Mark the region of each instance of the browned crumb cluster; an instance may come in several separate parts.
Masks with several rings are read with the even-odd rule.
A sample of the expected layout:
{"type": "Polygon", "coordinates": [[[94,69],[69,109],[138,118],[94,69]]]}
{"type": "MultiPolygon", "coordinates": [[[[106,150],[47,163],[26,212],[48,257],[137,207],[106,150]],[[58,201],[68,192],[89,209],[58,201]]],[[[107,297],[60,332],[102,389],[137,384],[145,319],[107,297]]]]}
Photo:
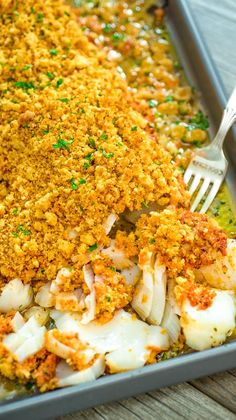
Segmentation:
{"type": "Polygon", "coordinates": [[[97,243],[108,243],[102,224],[110,213],[121,213],[127,208],[131,210],[140,208],[143,201],[148,202],[156,201],[163,205],[188,205],[188,197],[174,170],[169,154],[152,140],[144,129],[146,122],[133,108],[126,84],[113,69],[106,70],[104,54],[90,43],[79,27],[70,9],[59,0],[48,0],[44,2],[30,0],[26,1],[1,1],[0,37],[1,107],[0,145],[1,205],[0,272],[2,277],[9,280],[16,276],[27,282],[33,279],[53,279],[58,269],[64,266],[73,265],[76,272],[86,260],[85,254],[97,243]],[[133,125],[138,126],[136,131],[130,130],[133,125]]]}
{"type": "Polygon", "coordinates": [[[169,271],[169,275],[175,277],[181,275],[188,275],[188,270],[213,263],[219,254],[226,255],[227,238],[225,233],[213,219],[209,219],[206,215],[179,210],[167,209],[162,212],[154,212],[149,216],[143,214],[137,224],[136,232],[140,249],[147,247],[151,248],[159,255],[169,271]]]}

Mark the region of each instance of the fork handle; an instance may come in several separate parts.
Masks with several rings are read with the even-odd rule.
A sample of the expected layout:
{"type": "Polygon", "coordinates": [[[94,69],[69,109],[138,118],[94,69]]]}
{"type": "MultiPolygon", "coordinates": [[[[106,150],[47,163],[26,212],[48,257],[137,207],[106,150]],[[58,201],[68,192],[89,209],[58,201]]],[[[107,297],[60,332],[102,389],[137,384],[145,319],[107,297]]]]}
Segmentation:
{"type": "Polygon", "coordinates": [[[219,149],[222,149],[223,143],[226,135],[232,125],[236,120],[236,87],[235,87],[231,95],[224,111],[223,114],[220,126],[216,135],[212,143],[211,142],[211,146],[215,147],[219,149]]]}

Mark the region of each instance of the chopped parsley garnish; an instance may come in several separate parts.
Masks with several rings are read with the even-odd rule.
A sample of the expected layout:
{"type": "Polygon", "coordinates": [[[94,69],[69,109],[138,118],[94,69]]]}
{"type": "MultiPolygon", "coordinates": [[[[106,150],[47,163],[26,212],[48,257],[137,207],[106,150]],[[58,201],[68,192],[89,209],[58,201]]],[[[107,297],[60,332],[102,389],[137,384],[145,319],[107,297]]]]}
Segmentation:
{"type": "Polygon", "coordinates": [[[202,111],[200,111],[190,120],[191,124],[191,128],[196,128],[204,130],[207,130],[209,128],[209,124],[207,116],[204,115],[202,111]]]}
{"type": "Polygon", "coordinates": [[[149,204],[145,201],[143,201],[142,204],[144,207],[149,208],[149,204]]]}
{"type": "Polygon", "coordinates": [[[89,246],[89,251],[91,252],[97,249],[98,245],[97,247],[97,243],[92,244],[94,245],[89,246]]]}
{"type": "Polygon", "coordinates": [[[34,84],[32,82],[18,81],[19,82],[14,82],[14,86],[20,88],[24,90],[33,89],[34,89],[34,84]]]}
{"type": "Polygon", "coordinates": [[[110,302],[111,301],[111,297],[109,296],[107,296],[105,297],[107,302],[110,302]]]}
{"type": "Polygon", "coordinates": [[[65,140],[61,138],[59,138],[56,144],[53,144],[52,147],[56,149],[67,149],[67,150],[69,149],[69,145],[71,145],[73,143],[74,139],[72,138],[68,141],[65,140]]]}
{"type": "Polygon", "coordinates": [[[91,153],[85,156],[85,158],[86,160],[91,161],[93,156],[92,157],[92,153],[91,153]]]}
{"type": "Polygon", "coordinates": [[[12,210],[12,214],[16,215],[18,213],[19,209],[18,208],[15,208],[12,210]]]}
{"type": "Polygon", "coordinates": [[[75,183],[75,179],[73,178],[71,178],[70,181],[69,180],[72,190],[77,190],[78,186],[79,185],[75,183]]]}
{"type": "Polygon", "coordinates": [[[37,21],[38,23],[42,23],[44,15],[42,14],[44,13],[39,13],[37,16],[37,21]]]}
{"type": "Polygon", "coordinates": [[[25,385],[26,390],[28,391],[32,391],[35,387],[35,386],[34,382],[27,382],[25,385]]]}
{"type": "Polygon", "coordinates": [[[137,125],[136,127],[135,125],[131,127],[131,131],[137,131],[137,125]]]}
{"type": "Polygon", "coordinates": [[[182,68],[181,64],[179,62],[175,62],[174,65],[174,69],[177,70],[181,70],[182,68]]]}
{"type": "Polygon", "coordinates": [[[155,243],[155,239],[150,239],[149,243],[150,241],[150,244],[154,244],[155,243]]]}
{"type": "Polygon", "coordinates": [[[118,143],[118,146],[122,147],[120,146],[123,146],[123,142],[122,141],[118,141],[117,145],[118,143]]]}
{"type": "Polygon", "coordinates": [[[101,151],[103,156],[107,158],[111,158],[115,155],[114,154],[113,152],[109,153],[107,153],[104,149],[100,148],[99,150],[101,151]]]}
{"type": "Polygon", "coordinates": [[[69,180],[72,190],[77,190],[79,185],[82,185],[86,183],[86,180],[82,178],[81,177],[78,183],[75,182],[75,178],[71,178],[70,181],[69,180]]]}
{"type": "Polygon", "coordinates": [[[105,23],[105,24],[103,28],[103,32],[106,33],[110,33],[112,30],[112,25],[109,23],[105,23]]]}
{"type": "Polygon", "coordinates": [[[104,141],[107,140],[107,136],[105,132],[103,132],[100,137],[100,139],[104,141]]]}
{"type": "Polygon", "coordinates": [[[45,129],[42,131],[44,135],[47,135],[49,133],[49,129],[45,129]]]}
{"type": "Polygon", "coordinates": [[[93,157],[91,152],[90,154],[86,155],[84,159],[85,159],[88,161],[84,163],[83,167],[86,169],[88,169],[90,165],[92,159],[93,157]]]}
{"type": "Polygon", "coordinates": [[[61,78],[59,79],[58,79],[55,85],[56,88],[58,88],[62,85],[63,81],[63,79],[61,78]]]}
{"type": "Polygon", "coordinates": [[[113,271],[116,272],[116,268],[113,266],[108,267],[113,271]]]}
{"type": "Polygon", "coordinates": [[[35,8],[33,7],[31,7],[31,13],[35,14],[36,12],[35,8]]]}
{"type": "Polygon", "coordinates": [[[112,35],[112,39],[114,42],[118,42],[124,39],[125,35],[121,33],[116,32],[112,35]]]}
{"type": "Polygon", "coordinates": [[[148,103],[150,108],[153,108],[157,106],[157,101],[152,99],[151,100],[150,99],[148,103]]]}
{"type": "Polygon", "coordinates": [[[91,137],[89,137],[88,143],[90,147],[95,149],[96,147],[96,145],[94,139],[91,137]]]}
{"type": "Polygon", "coordinates": [[[51,80],[55,78],[53,77],[55,77],[53,73],[49,72],[47,72],[46,76],[47,74],[47,77],[51,80]]]}
{"type": "Polygon", "coordinates": [[[66,103],[68,103],[70,99],[68,98],[59,98],[60,101],[66,103]]]}
{"type": "Polygon", "coordinates": [[[70,13],[69,13],[66,11],[64,11],[64,15],[70,17],[70,13]]]}
{"type": "Polygon", "coordinates": [[[16,237],[20,236],[19,235],[19,232],[23,233],[26,236],[28,236],[32,233],[29,230],[24,228],[24,224],[21,225],[20,224],[17,228],[17,231],[16,232],[12,232],[12,235],[16,237]]]}
{"type": "Polygon", "coordinates": [[[202,142],[198,140],[194,140],[193,142],[192,140],[192,145],[193,145],[198,148],[202,147],[202,142]]]}
{"type": "Polygon", "coordinates": [[[52,49],[49,51],[52,56],[56,56],[58,53],[59,52],[55,49],[52,49]]]}
{"type": "Polygon", "coordinates": [[[24,71],[29,69],[32,68],[32,64],[28,64],[26,65],[21,69],[24,71]]]}
{"type": "Polygon", "coordinates": [[[167,97],[166,95],[165,102],[168,102],[166,103],[173,101],[173,97],[169,95],[167,97]]]}

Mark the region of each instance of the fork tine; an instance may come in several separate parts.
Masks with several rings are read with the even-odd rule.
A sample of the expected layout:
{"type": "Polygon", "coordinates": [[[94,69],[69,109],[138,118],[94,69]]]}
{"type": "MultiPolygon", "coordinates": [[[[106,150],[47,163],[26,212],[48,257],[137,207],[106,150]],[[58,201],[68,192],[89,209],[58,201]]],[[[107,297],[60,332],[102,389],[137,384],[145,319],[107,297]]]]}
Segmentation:
{"type": "Polygon", "coordinates": [[[186,185],[187,185],[191,178],[191,177],[193,174],[192,169],[191,171],[190,167],[188,167],[185,172],[184,175],[184,181],[186,185]]]}
{"type": "Polygon", "coordinates": [[[190,195],[192,195],[195,191],[197,188],[199,184],[201,179],[201,175],[197,174],[196,174],[193,180],[189,190],[190,195]]]}
{"type": "Polygon", "coordinates": [[[195,211],[195,210],[202,199],[210,184],[210,179],[208,178],[206,178],[203,183],[193,203],[191,207],[191,211],[195,211]]]}
{"type": "Polygon", "coordinates": [[[199,212],[200,213],[202,214],[206,212],[211,204],[217,193],[223,180],[217,179],[213,184],[211,190],[210,190],[208,195],[202,207],[199,212]]]}

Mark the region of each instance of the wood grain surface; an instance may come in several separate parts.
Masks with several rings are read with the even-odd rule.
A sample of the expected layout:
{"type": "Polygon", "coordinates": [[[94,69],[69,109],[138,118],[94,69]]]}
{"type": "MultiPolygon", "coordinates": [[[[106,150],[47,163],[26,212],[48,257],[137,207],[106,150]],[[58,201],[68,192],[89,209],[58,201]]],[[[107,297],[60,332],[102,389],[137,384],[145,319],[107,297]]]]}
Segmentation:
{"type": "MultiPolygon", "coordinates": [[[[222,419],[227,420],[236,419],[236,369],[227,372],[214,375],[190,382],[173,386],[125,400],[104,405],[58,418],[56,420],[80,420],[84,419],[95,420],[134,420],[138,419],[147,420],[155,419],[166,420],[190,419],[194,420],[208,419],[222,419]]],[[[204,39],[211,53],[213,59],[219,72],[228,95],[236,84],[236,0],[188,0],[190,4],[204,39]]]]}

